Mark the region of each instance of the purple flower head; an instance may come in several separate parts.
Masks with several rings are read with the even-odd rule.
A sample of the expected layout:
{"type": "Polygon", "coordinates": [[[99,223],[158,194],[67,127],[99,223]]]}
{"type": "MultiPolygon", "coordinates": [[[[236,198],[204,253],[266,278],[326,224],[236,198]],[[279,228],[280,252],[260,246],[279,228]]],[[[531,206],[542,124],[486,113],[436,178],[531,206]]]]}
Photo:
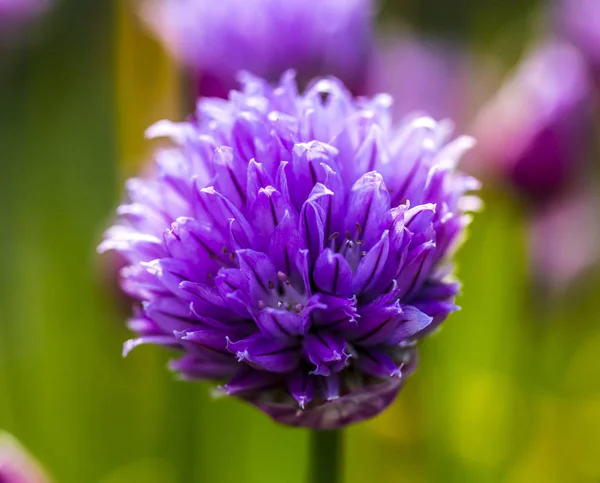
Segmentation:
{"type": "Polygon", "coordinates": [[[226,97],[230,89],[236,87],[236,75],[239,70],[247,70],[274,82],[286,69],[293,68],[309,76],[322,75],[336,75],[349,87],[360,91],[365,73],[364,65],[370,49],[374,0],[173,0],[146,0],[143,4],[143,16],[157,36],[177,58],[199,75],[201,95],[226,97]]]}
{"type": "Polygon", "coordinates": [[[186,379],[224,380],[223,392],[248,400],[279,421],[293,425],[330,429],[371,417],[386,408],[415,364],[415,343],[457,309],[453,302],[459,286],[450,277],[449,258],[470,218],[464,211],[477,206],[477,198],[465,194],[478,186],[477,181],[456,171],[457,160],[472,141],[464,136],[449,142],[449,126],[427,117],[411,117],[394,126],[390,115],[391,101],[388,95],[354,99],[341,82],[331,77],[314,81],[303,95],[298,93],[293,73],[288,71],[274,88],[261,79],[242,74],[242,91],[232,91],[228,100],[213,98],[199,99],[196,115],[188,122],[179,124],[163,121],[149,129],[149,137],[171,137],[174,146],[157,152],[155,177],[128,181],[129,202],[119,207],[120,222],[109,230],[100,250],[114,249],[123,254],[130,264],[123,270],[122,287],[141,302],[129,324],[139,337],[126,343],[125,353],[143,342],[176,348],[184,354],[170,366],[186,379]]]}
{"type": "Polygon", "coordinates": [[[596,0],[559,0],[554,13],[559,32],[566,38],[579,48],[593,67],[596,75],[600,75],[600,3],[596,0]]]}
{"type": "Polygon", "coordinates": [[[490,163],[487,167],[506,179],[526,198],[537,204],[544,203],[560,194],[579,170],[582,158],[582,148],[586,147],[587,127],[591,122],[589,78],[585,63],[576,49],[564,43],[549,42],[533,50],[496,95],[482,111],[476,122],[475,130],[479,149],[478,158],[490,163]]]}
{"type": "Polygon", "coordinates": [[[0,482],[5,483],[49,483],[50,480],[39,466],[16,440],[6,433],[0,433],[0,482]]]}

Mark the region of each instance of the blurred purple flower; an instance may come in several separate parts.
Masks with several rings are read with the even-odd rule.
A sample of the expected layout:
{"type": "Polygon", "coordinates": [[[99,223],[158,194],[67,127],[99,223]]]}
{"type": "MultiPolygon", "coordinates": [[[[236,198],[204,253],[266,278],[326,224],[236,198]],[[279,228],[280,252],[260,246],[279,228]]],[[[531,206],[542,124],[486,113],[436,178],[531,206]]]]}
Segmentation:
{"type": "Polygon", "coordinates": [[[180,349],[185,355],[170,365],[185,378],[226,380],[224,392],[246,399],[282,423],[329,429],[374,416],[390,404],[415,363],[415,341],[430,332],[453,311],[458,285],[451,277],[450,257],[470,218],[464,211],[476,207],[478,199],[464,194],[479,186],[475,180],[456,171],[457,160],[471,145],[471,138],[460,137],[450,143],[448,126],[427,117],[407,117],[396,128],[392,124],[389,95],[355,99],[336,78],[316,79],[302,96],[298,92],[293,73],[287,72],[276,87],[244,73],[241,92],[233,91],[228,99],[200,99],[194,119],[180,124],[163,121],[149,129],[149,137],[169,136],[176,145],[158,152],[156,177],[128,181],[129,202],[119,207],[120,222],[109,230],[99,250],[118,250],[130,263],[123,271],[122,288],[142,303],[129,325],[140,337],[126,343],[125,353],[144,342],[180,349]]]}
{"type": "Polygon", "coordinates": [[[362,88],[366,71],[365,66],[371,48],[372,22],[374,0],[172,0],[147,0],[142,3],[142,15],[158,37],[176,57],[199,76],[201,95],[226,97],[230,89],[236,87],[235,76],[239,70],[246,70],[273,82],[288,68],[296,68],[307,80],[316,75],[336,75],[354,91],[362,88]]]}
{"type": "Polygon", "coordinates": [[[554,13],[559,32],[566,38],[572,42],[586,57],[589,62],[593,67],[596,75],[600,75],[600,2],[597,0],[558,0],[556,9],[554,13]]]}
{"type": "Polygon", "coordinates": [[[17,26],[30,19],[40,14],[47,6],[50,0],[0,0],[0,29],[2,30],[11,29],[12,26],[17,26]]]}
{"type": "Polygon", "coordinates": [[[600,221],[597,213],[598,197],[593,189],[581,189],[555,200],[536,213],[530,226],[530,246],[529,253],[532,263],[533,275],[539,286],[555,294],[563,293],[578,276],[593,267],[600,258],[600,221]]]}
{"type": "Polygon", "coordinates": [[[491,101],[484,107],[475,123],[475,134],[478,140],[477,159],[485,163],[484,170],[493,172],[511,184],[519,194],[534,204],[542,204],[560,195],[580,172],[585,149],[589,148],[591,116],[591,92],[587,69],[583,59],[576,49],[564,43],[553,41],[538,47],[529,54],[491,101]]]}
{"type": "Polygon", "coordinates": [[[6,433],[0,433],[0,483],[49,483],[49,479],[37,463],[27,453],[16,440],[6,433]]]}
{"type": "Polygon", "coordinates": [[[471,63],[469,56],[459,46],[426,38],[421,38],[405,33],[401,35],[392,35],[382,36],[376,43],[367,84],[369,93],[387,92],[392,95],[394,102],[393,110],[395,118],[399,118],[411,112],[423,112],[437,119],[451,119],[462,124],[465,120],[470,102],[473,97],[471,63]]]}

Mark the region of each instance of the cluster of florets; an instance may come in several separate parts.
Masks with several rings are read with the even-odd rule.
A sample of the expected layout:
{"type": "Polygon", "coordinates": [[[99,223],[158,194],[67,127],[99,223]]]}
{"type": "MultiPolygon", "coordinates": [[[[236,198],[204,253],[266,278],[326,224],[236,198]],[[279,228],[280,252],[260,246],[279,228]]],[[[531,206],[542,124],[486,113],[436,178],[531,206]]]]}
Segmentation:
{"type": "Polygon", "coordinates": [[[161,344],[183,352],[170,366],[185,378],[223,381],[222,390],[251,402],[281,422],[329,429],[375,415],[390,403],[415,364],[415,343],[454,311],[458,284],[449,278],[452,270],[448,259],[470,218],[465,213],[477,206],[477,198],[468,195],[478,182],[456,171],[457,160],[472,141],[464,136],[449,142],[450,126],[427,117],[407,118],[394,127],[390,114],[391,100],[388,95],[354,99],[341,83],[333,78],[315,80],[304,93],[299,95],[293,73],[287,72],[276,87],[244,73],[241,91],[232,91],[228,100],[200,98],[194,118],[184,123],[159,122],[149,130],[149,137],[171,137],[173,146],[157,151],[155,175],[127,183],[129,201],[117,210],[121,221],[110,229],[100,249],[117,249],[128,261],[121,278],[124,290],[140,302],[129,326],[140,336],[126,344],[126,352],[141,343],[161,344]]]}

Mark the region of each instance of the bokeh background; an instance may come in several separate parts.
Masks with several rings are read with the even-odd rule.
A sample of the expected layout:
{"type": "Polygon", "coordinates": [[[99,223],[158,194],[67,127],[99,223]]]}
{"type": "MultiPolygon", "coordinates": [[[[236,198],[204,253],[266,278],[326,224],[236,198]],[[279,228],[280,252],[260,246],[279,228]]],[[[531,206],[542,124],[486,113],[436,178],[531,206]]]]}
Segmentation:
{"type": "MultiPolygon", "coordinates": [[[[283,428],[239,401],[212,398],[209,384],[178,382],[165,368],[169,353],[156,347],[142,347],[123,360],[120,345],[130,336],[124,326],[127,310],[116,295],[110,259],[98,257],[95,248],[122,194],[123,181],[136,172],[152,148],[143,138],[144,129],[159,118],[181,118],[192,109],[185,76],[149,33],[125,0],[61,0],[2,47],[0,66],[0,427],[16,436],[42,464],[57,483],[188,483],[192,482],[297,483],[305,481],[308,435],[304,430],[283,428]]],[[[600,481],[600,271],[592,266],[559,290],[550,290],[533,277],[530,261],[528,207],[508,191],[489,183],[482,193],[486,210],[477,216],[458,258],[459,274],[463,282],[462,311],[452,316],[437,334],[422,343],[420,369],[413,375],[393,407],[372,421],[346,430],[346,482],[411,482],[589,483],[600,481]]],[[[377,16],[382,28],[395,29],[397,22],[488,59],[492,70],[508,72],[538,32],[544,5],[532,0],[387,0],[377,16]]],[[[471,81],[478,92],[494,91],[483,73],[471,81]]],[[[574,238],[590,235],[585,224],[574,238]]]]}

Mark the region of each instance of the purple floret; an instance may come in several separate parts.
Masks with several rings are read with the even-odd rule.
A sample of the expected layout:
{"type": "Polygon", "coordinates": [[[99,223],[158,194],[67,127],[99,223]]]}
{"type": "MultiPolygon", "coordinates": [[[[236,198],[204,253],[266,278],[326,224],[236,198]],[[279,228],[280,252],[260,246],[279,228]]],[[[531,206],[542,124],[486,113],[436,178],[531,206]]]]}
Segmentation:
{"type": "Polygon", "coordinates": [[[584,151],[589,144],[589,126],[593,120],[591,107],[593,100],[588,70],[583,58],[577,50],[568,44],[558,40],[548,40],[530,50],[496,95],[484,108],[476,121],[476,130],[479,143],[479,158],[489,163],[491,170],[495,170],[507,180],[523,198],[528,199],[533,205],[543,205],[558,198],[572,182],[581,169],[584,151]]]}
{"type": "Polygon", "coordinates": [[[232,91],[228,100],[200,98],[194,118],[184,123],[159,122],[148,130],[149,137],[171,137],[172,146],[157,151],[155,176],[128,181],[128,202],[119,208],[120,221],[108,231],[100,250],[118,250],[130,263],[122,272],[123,289],[140,302],[129,325],[139,336],[126,344],[125,351],[145,342],[178,349],[183,355],[170,366],[184,378],[224,381],[223,390],[250,402],[285,424],[332,429],[376,415],[390,403],[416,364],[415,342],[438,326],[456,307],[454,300],[459,288],[448,261],[470,218],[465,212],[478,206],[478,199],[466,194],[478,186],[478,182],[456,171],[457,160],[472,142],[464,136],[449,142],[450,126],[427,117],[406,118],[396,127],[390,118],[391,100],[388,95],[354,99],[341,82],[333,78],[315,80],[303,95],[298,93],[293,73],[287,72],[275,87],[248,74],[241,75],[242,91],[232,91]]]}

